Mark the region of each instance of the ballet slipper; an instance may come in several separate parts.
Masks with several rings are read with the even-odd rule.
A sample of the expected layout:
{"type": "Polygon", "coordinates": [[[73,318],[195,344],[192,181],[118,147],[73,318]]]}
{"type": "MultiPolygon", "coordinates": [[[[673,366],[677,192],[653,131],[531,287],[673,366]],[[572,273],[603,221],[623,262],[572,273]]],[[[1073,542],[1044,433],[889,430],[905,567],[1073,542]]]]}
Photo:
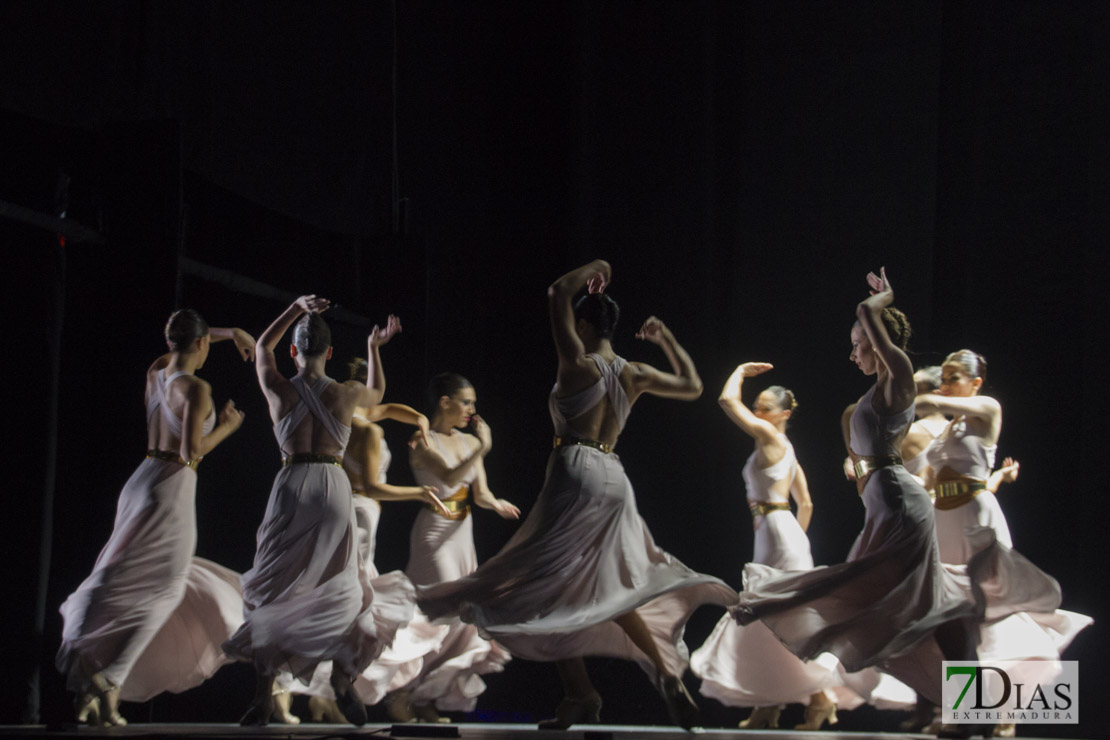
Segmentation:
{"type": "Polygon", "coordinates": [[[595,691],[585,697],[580,699],[565,697],[560,703],[557,709],[555,718],[544,720],[538,723],[538,730],[565,730],[573,724],[590,723],[598,723],[600,719],[599,715],[602,704],[601,698],[595,691]]]}
{"type": "Polygon", "coordinates": [[[114,726],[121,727],[126,726],[127,722],[119,713],[118,706],[120,691],[119,687],[113,685],[99,672],[92,675],[82,690],[77,701],[78,705],[78,718],[83,712],[86,718],[92,715],[91,702],[96,701],[96,712],[98,723],[103,726],[114,726]]]}
{"type": "Polygon", "coordinates": [[[387,708],[388,714],[392,721],[399,723],[411,723],[416,721],[416,717],[411,699],[411,692],[402,689],[389,693],[387,700],[387,708]]]}
{"type": "Polygon", "coordinates": [[[367,715],[365,706],[355,689],[350,678],[338,670],[333,670],[330,682],[336,698],[336,704],[348,722],[356,726],[363,726],[367,721],[367,715]]]}
{"type": "Polygon", "coordinates": [[[433,703],[429,702],[430,703],[413,705],[413,709],[415,716],[417,722],[446,724],[450,722],[450,718],[441,716],[433,703]]]}
{"type": "Polygon", "coordinates": [[[699,709],[689,694],[680,678],[667,674],[660,674],[658,681],[657,688],[665,702],[671,722],[687,730],[691,730],[699,722],[699,709]]]}
{"type": "Polygon", "coordinates": [[[274,691],[273,710],[270,718],[282,724],[295,725],[299,725],[301,720],[295,715],[291,713],[292,694],[289,691],[281,690],[274,691]]]}
{"type": "Polygon", "coordinates": [[[810,704],[805,711],[805,721],[795,726],[795,730],[812,731],[820,730],[827,720],[830,725],[835,725],[838,721],[835,704],[831,702],[816,705],[810,704]]]}
{"type": "Polygon", "coordinates": [[[740,722],[738,726],[742,729],[777,729],[779,726],[779,719],[782,707],[778,706],[765,706],[754,708],[748,718],[740,722]]]}
{"type": "Polygon", "coordinates": [[[75,697],[75,704],[76,720],[77,724],[86,724],[92,727],[96,727],[101,724],[100,715],[100,704],[98,696],[83,691],[75,697]]]}
{"type": "Polygon", "coordinates": [[[341,712],[335,700],[316,696],[309,697],[309,708],[311,715],[312,721],[317,723],[342,724],[346,722],[346,719],[341,712]]]}

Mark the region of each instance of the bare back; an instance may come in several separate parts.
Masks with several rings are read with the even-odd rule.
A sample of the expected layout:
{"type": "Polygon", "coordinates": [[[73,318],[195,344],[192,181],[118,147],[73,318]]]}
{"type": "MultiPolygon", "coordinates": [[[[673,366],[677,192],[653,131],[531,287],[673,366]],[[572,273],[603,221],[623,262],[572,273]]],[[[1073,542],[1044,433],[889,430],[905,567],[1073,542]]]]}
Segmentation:
{"type": "Polygon", "coordinates": [[[215,422],[210,385],[205,381],[191,374],[166,375],[166,361],[162,359],[154,363],[147,371],[144,399],[147,407],[147,427],[148,435],[147,448],[178,453],[182,445],[182,430],[188,416],[195,413],[203,416],[205,432],[210,431],[215,422]]]}
{"type": "MultiPolygon", "coordinates": [[[[346,446],[347,439],[339,440],[324,422],[307,412],[294,426],[286,431],[279,443],[283,455],[304,454],[341,455],[346,446]]],[[[350,381],[346,383],[328,382],[319,395],[322,408],[340,425],[350,428],[361,386],[356,382],[350,381]]],[[[263,388],[270,403],[271,416],[276,428],[304,401],[290,379],[281,378],[281,382],[274,382],[263,388]]],[[[309,388],[325,376],[310,376],[306,374],[301,378],[309,388]]]]}

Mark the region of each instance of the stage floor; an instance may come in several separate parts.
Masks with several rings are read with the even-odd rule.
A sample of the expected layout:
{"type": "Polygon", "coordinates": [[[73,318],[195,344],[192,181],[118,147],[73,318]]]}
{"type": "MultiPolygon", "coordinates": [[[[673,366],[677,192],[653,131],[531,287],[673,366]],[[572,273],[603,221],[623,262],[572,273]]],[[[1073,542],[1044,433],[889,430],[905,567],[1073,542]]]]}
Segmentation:
{"type": "MultiPolygon", "coordinates": [[[[358,728],[352,726],[306,723],[296,726],[276,724],[262,728],[245,728],[230,724],[170,723],[164,724],[134,723],[122,728],[92,728],[69,725],[57,728],[41,726],[0,726],[0,737],[41,737],[64,738],[86,737],[203,739],[236,738],[289,738],[293,740],[312,740],[328,738],[404,738],[453,737],[465,740],[636,740],[687,740],[693,736],[704,738],[734,738],[746,740],[814,740],[818,738],[845,740],[930,739],[928,735],[901,733],[859,733],[832,731],[808,732],[781,730],[698,729],[692,734],[673,727],[614,725],[581,725],[567,731],[538,731],[534,725],[516,724],[389,725],[371,724],[358,728]]],[[[1036,740],[1024,732],[1021,737],[1027,740],[1036,740]]]]}

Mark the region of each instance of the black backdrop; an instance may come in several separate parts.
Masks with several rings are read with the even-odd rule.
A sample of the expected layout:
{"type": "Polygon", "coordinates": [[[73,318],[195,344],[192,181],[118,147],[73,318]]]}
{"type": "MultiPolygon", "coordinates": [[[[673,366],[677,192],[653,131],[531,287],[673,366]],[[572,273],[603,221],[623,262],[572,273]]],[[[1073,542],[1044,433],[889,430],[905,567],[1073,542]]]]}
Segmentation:
{"type": "MultiPolygon", "coordinates": [[[[1106,6],[1086,3],[510,2],[297,3],[123,2],[11,3],[0,6],[0,108],[5,156],[0,199],[49,212],[59,169],[72,176],[68,216],[105,234],[104,245],[67,243],[56,499],[43,657],[53,655],[61,625],[55,608],[87,573],[111,526],[115,497],[143,446],[141,372],[160,349],[160,325],[176,304],[197,306],[211,322],[260,331],[285,302],[230,272],[291,293],[315,292],[335,298],[353,317],[334,321],[339,359],[362,350],[369,321],[397,311],[406,331],[384,351],[390,399],[420,405],[427,377],[449,368],[472,379],[496,444],[486,463],[492,488],[527,510],[541,483],[550,434],[545,405],[554,372],[543,290],[558,274],[596,256],[610,260],[624,317],[616,348],[631,358],[663,363],[661,354],[631,337],[641,320],[654,313],[668,321],[697,363],[708,392],[692,405],[648,399],[639,404],[619,448],[657,542],[691,565],[736,585],[752,545],[739,471],[752,446],[720,413],[713,398],[735,363],[763,359],[777,366],[765,380],[793,387],[802,404],[790,431],[816,500],[811,538],[817,563],[842,560],[858,528],[863,507],[840,473],[839,412],[868,386],[848,361],[848,332],[867,271],[885,264],[915,330],[920,363],[966,345],[990,359],[989,388],[1007,411],[1000,452],[1022,460],[1022,478],[1001,495],[1018,548],[1062,581],[1066,607],[1099,617],[1105,396],[1099,374],[1105,318],[1105,189],[1106,6]],[[228,273],[179,275],[178,254],[228,273]]],[[[0,698],[1,722],[18,720],[34,655],[33,603],[48,412],[47,327],[59,274],[54,235],[9,219],[0,222],[7,263],[11,355],[5,375],[14,435],[6,457],[5,650],[12,658],[0,698]]],[[[217,345],[204,372],[218,399],[233,397],[248,415],[244,429],[204,462],[198,494],[199,554],[239,570],[248,569],[277,454],[251,368],[217,345]]],[[[134,719],[232,721],[250,696],[249,671],[232,665],[200,689],[124,711],[134,719]]],[[[478,705],[485,718],[527,719],[550,709],[559,693],[553,670],[517,661],[490,684],[478,705]]],[[[663,711],[634,666],[602,662],[595,668],[610,721],[664,722],[663,711]]],[[[1067,653],[1081,662],[1084,736],[1097,736],[1093,701],[1104,694],[1102,627],[1096,623],[1067,653]]],[[[383,570],[404,567],[412,506],[392,504],[384,512],[377,558],[383,570]]],[[[475,530],[480,559],[494,553],[516,526],[479,511],[475,530]]],[[[42,675],[44,717],[68,712],[62,681],[47,664],[42,675]]],[[[893,718],[865,709],[842,719],[848,729],[890,726],[893,718]]],[[[396,481],[407,481],[402,428],[389,428],[396,481]]],[[[687,629],[689,644],[698,646],[718,616],[706,610],[687,629]]],[[[729,725],[742,714],[705,700],[708,722],[729,725]]]]}

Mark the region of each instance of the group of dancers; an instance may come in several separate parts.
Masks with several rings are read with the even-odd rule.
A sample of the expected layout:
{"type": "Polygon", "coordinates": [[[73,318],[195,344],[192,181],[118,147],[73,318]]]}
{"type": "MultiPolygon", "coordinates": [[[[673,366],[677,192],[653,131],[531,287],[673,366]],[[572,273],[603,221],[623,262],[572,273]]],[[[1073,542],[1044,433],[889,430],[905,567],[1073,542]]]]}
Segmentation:
{"type": "MultiPolygon", "coordinates": [[[[61,607],[65,625],[56,665],[69,679],[79,723],[125,725],[118,703],[196,686],[230,660],[247,661],[256,671],[255,695],[241,723],[298,722],[290,710],[290,693],[308,694],[313,720],[367,722],[366,706],[385,700],[396,721],[443,721],[439,711],[470,711],[485,686],[481,675],[502,670],[511,657],[556,662],[565,698],[541,728],[561,729],[600,718],[601,703],[582,658],[600,655],[634,660],[646,672],[675,724],[690,729],[698,723],[697,707],[681,679],[688,667],[702,680],[701,693],[730,706],[754,707],[741,727],[776,727],[782,704],[806,704],[805,730],[837,722],[836,711],[866,703],[912,706],[917,691],[919,714],[940,701],[941,660],[1034,659],[1051,668],[1089,618],[1060,610],[1060,586],[1016,552],[993,490],[1017,474],[1016,462],[992,471],[1001,425],[1001,406],[980,393],[986,360],[966,350],[949,355],[937,374],[916,375],[905,351],[910,331],[884,272],[868,275],[870,296],[859,304],[851,331],[851,360],[876,383],[843,417],[847,475],[854,479],[866,511],[863,528],[845,563],[815,568],[805,532],[813,509],[804,473],[785,431],[796,404],[793,392],[776,385],[761,391],[750,408],[740,400],[744,380],[772,370],[770,363],[743,363],[733,372],[719,398],[725,412],[756,444],[743,472],[755,533],[755,553],[739,593],[715,577],[694,572],[654,543],[614,447],[635,402],[642,394],[693,401],[703,389],[693,361],[663,322],[651,316],[635,335],[662,348],[670,369],[624,360],[611,347],[620,309],[608,293],[611,265],[597,259],[562,276],[548,288],[548,307],[558,363],[549,403],[555,438],[543,488],[520,528],[495,557],[476,563],[470,504],[518,520],[521,509],[491,492],[482,460],[492,447],[490,429],[475,412],[476,390],[461,376],[445,372],[432,380],[429,417],[403,404],[382,403],[385,385],[380,349],[402,328],[395,316],[369,334],[366,357],[350,363],[351,379],[336,383],[325,372],[333,351],[324,313],[330,303],[313,295],[299,297],[256,340],[240,329],[210,328],[194,310],[177,310],[166,325],[168,352],[150,365],[146,382],[148,453],[120,494],[113,532],[89,576],[61,607]],[[197,377],[213,342],[231,339],[245,361],[253,359],[282,456],[258,536],[253,567],[242,575],[194,556],[196,471],[200,460],[240,427],[244,417],[229,400],[217,417],[209,384],[197,377]],[[372,560],[381,501],[420,501],[405,572],[379,574],[372,560]],[[391,486],[385,478],[391,456],[378,422],[385,418],[414,426],[409,455],[417,486],[391,486]],[[703,604],[727,610],[706,642],[690,656],[682,637],[686,621],[703,604]],[[275,350],[291,327],[295,376],[278,372],[275,350]]],[[[1014,728],[941,724],[938,737],[1011,734],[1014,728]]]]}

